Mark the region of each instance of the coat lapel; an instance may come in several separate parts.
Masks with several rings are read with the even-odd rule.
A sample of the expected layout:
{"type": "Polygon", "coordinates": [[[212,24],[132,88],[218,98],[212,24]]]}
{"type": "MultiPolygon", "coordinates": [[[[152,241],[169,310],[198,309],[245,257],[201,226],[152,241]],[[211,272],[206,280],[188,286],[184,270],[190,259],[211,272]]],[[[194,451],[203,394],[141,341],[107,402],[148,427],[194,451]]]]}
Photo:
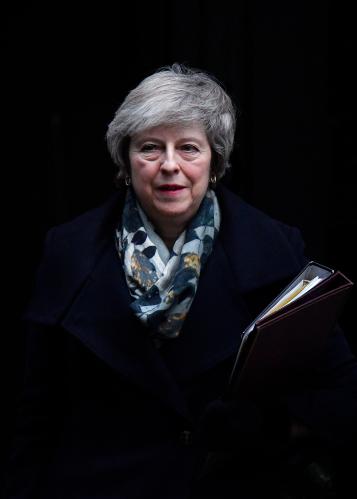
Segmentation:
{"type": "Polygon", "coordinates": [[[239,294],[235,277],[231,269],[220,238],[218,238],[215,244],[214,250],[201,274],[197,291],[180,335],[175,341],[166,343],[164,349],[168,361],[178,378],[185,379],[198,375],[232,356],[237,352],[241,339],[241,333],[252,318],[244,301],[239,294]]]}
{"type": "Polygon", "coordinates": [[[153,345],[146,330],[135,317],[130,308],[130,298],[120,261],[113,243],[108,244],[95,268],[73,304],[61,322],[62,326],[80,340],[99,357],[134,383],[155,394],[176,411],[189,419],[189,414],[183,396],[166,367],[159,353],[153,345]]]}

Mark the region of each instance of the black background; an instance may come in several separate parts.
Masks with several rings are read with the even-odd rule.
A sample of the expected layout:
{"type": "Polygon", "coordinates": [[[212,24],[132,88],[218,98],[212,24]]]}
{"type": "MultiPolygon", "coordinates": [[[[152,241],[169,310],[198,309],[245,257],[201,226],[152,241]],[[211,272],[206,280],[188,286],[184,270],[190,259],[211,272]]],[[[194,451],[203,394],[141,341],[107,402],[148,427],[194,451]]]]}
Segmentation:
{"type": "MultiPolygon", "coordinates": [[[[355,135],[356,131],[356,37],[353,14],[336,2],[278,1],[204,2],[204,1],[152,1],[142,5],[135,2],[103,2],[81,7],[57,2],[3,8],[2,31],[4,53],[2,59],[3,100],[2,104],[3,144],[2,152],[3,248],[3,297],[4,309],[2,351],[3,406],[6,417],[2,438],[5,456],[11,431],[16,397],[22,378],[24,341],[18,320],[30,295],[35,269],[40,257],[44,235],[50,226],[64,222],[104,201],[114,189],[115,169],[107,152],[104,138],[107,126],[127,92],[160,66],[180,62],[207,70],[220,80],[240,110],[232,170],[224,182],[233,190],[274,217],[300,228],[306,241],[306,252],[311,258],[340,270],[357,282],[356,247],[356,182],[354,172],[356,165],[355,135]]],[[[352,349],[357,352],[357,340],[354,324],[355,289],[340,318],[352,349]]]]}

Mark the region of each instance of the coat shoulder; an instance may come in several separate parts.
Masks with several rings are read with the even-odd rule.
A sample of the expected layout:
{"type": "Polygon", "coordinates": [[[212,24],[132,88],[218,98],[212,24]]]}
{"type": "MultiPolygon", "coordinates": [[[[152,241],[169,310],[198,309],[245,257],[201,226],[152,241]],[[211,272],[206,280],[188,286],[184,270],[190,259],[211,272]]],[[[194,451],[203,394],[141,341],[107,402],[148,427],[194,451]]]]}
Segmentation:
{"type": "Polygon", "coordinates": [[[222,213],[221,240],[231,264],[232,268],[235,272],[243,290],[263,286],[272,282],[289,279],[300,271],[307,261],[305,254],[305,244],[300,229],[285,223],[272,217],[258,208],[253,206],[239,196],[225,188],[217,192],[222,213]]]}
{"type": "Polygon", "coordinates": [[[122,200],[121,193],[116,192],[110,196],[106,202],[81,214],[69,221],[52,227],[48,231],[45,237],[39,264],[35,273],[31,298],[23,314],[23,319],[53,324],[58,321],[65,308],[80,288],[87,277],[91,272],[98,258],[108,243],[112,240],[109,234],[114,233],[116,224],[119,223],[122,200]]]}
{"type": "Polygon", "coordinates": [[[242,225],[242,228],[249,228],[253,236],[257,237],[271,233],[281,234],[290,239],[295,239],[299,238],[302,243],[302,237],[300,229],[296,227],[283,222],[275,218],[248,202],[238,195],[223,186],[220,191],[219,199],[223,206],[225,218],[229,219],[230,223],[242,225]]]}
{"type": "Polygon", "coordinates": [[[107,226],[107,224],[114,220],[115,215],[119,216],[123,195],[121,192],[113,192],[104,203],[87,210],[68,221],[54,226],[50,228],[45,238],[51,239],[55,233],[56,239],[78,238],[83,237],[87,234],[92,237],[99,233],[102,228],[107,226]]]}

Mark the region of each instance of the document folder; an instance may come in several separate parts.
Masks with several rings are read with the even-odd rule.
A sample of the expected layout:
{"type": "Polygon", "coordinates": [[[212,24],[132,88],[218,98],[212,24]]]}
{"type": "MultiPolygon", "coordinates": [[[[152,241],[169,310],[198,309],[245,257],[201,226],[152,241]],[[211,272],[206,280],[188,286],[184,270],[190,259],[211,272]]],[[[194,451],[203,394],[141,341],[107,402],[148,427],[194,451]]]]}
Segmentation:
{"type": "Polygon", "coordinates": [[[242,340],[231,375],[229,386],[230,393],[244,395],[263,394],[266,389],[280,391],[301,384],[315,366],[337,321],[338,316],[353,284],[347,277],[339,272],[311,260],[298,275],[258,316],[242,333],[242,340]]]}

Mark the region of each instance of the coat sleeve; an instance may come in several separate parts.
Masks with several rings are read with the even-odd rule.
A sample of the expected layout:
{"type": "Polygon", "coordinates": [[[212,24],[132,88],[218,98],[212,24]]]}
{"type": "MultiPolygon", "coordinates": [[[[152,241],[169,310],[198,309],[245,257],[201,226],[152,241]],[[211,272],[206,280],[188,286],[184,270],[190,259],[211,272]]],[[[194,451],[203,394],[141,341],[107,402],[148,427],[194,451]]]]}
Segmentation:
{"type": "MultiPolygon", "coordinates": [[[[357,359],[352,351],[342,328],[337,324],[329,340],[320,364],[316,369],[315,375],[310,387],[292,395],[288,399],[288,406],[291,417],[302,423],[318,438],[332,446],[337,447],[345,446],[357,437],[357,359]]],[[[290,242],[301,264],[305,265],[309,260],[305,254],[305,247],[303,239],[299,230],[295,228],[290,228],[290,242]]]]}
{"type": "MultiPolygon", "coordinates": [[[[21,322],[25,339],[25,365],[23,386],[17,400],[15,429],[5,475],[3,494],[4,498],[20,499],[40,498],[39,490],[46,476],[46,470],[50,463],[56,447],[56,440],[60,433],[64,403],[65,369],[63,359],[64,346],[62,344],[60,330],[57,326],[45,324],[29,320],[24,313],[21,322]]],[[[40,282],[44,258],[49,259],[49,236],[47,236],[44,248],[44,254],[36,274],[35,293],[40,282]]],[[[46,292],[44,288],[39,292],[46,292]]]]}
{"type": "Polygon", "coordinates": [[[330,338],[324,355],[320,364],[316,370],[316,375],[310,387],[293,394],[288,399],[289,412],[293,418],[302,423],[317,437],[333,447],[343,447],[357,441],[357,361],[348,343],[341,327],[337,324],[333,334],[330,338]]]}
{"type": "Polygon", "coordinates": [[[60,342],[55,338],[59,333],[54,329],[40,324],[28,323],[24,326],[26,330],[26,355],[25,376],[23,389],[18,399],[14,438],[12,443],[5,483],[4,498],[28,499],[39,497],[39,489],[46,476],[46,470],[52,459],[61,430],[64,405],[64,382],[65,375],[64,368],[60,361],[61,353],[60,342]]]}

